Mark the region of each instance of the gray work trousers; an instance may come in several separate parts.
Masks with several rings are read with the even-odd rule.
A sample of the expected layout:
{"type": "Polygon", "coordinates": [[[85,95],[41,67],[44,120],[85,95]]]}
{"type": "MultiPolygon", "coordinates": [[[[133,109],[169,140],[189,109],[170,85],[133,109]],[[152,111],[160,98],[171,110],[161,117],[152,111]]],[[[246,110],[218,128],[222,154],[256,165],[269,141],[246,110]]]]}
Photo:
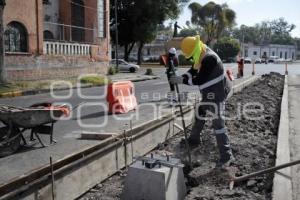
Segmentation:
{"type": "Polygon", "coordinates": [[[230,145],[229,138],[226,132],[225,121],[225,102],[209,102],[203,101],[198,105],[196,106],[195,115],[195,121],[194,121],[191,133],[189,140],[190,140],[196,143],[200,143],[200,135],[203,128],[205,124],[205,121],[210,120],[212,120],[212,126],[214,130],[216,138],[217,145],[219,150],[220,158],[220,162],[225,162],[230,159],[231,155],[232,155],[230,145]]]}

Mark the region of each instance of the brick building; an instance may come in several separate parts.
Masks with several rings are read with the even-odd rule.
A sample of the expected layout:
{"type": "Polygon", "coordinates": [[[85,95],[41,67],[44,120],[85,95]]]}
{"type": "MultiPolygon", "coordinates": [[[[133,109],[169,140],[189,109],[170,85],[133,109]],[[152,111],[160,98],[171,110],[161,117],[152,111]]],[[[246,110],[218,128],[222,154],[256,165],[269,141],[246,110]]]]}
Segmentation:
{"type": "Polygon", "coordinates": [[[5,69],[7,80],[27,80],[46,79],[77,76],[81,74],[94,73],[106,73],[108,66],[110,46],[109,29],[109,0],[7,0],[4,11],[5,45],[5,69]]]}

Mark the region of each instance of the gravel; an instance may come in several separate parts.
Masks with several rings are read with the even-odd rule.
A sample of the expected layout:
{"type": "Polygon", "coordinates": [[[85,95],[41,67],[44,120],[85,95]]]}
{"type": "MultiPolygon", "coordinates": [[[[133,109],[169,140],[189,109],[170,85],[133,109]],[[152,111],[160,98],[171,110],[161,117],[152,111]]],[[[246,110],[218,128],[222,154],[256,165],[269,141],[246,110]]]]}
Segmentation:
{"type": "MultiPolygon", "coordinates": [[[[186,182],[188,193],[185,200],[207,200],[212,199],[216,200],[225,199],[235,200],[252,199],[271,199],[272,192],[273,174],[268,174],[257,177],[235,184],[233,190],[229,190],[229,179],[233,176],[240,176],[273,166],[275,165],[276,154],[277,132],[279,123],[281,99],[283,91],[284,76],[276,73],[271,73],[264,76],[259,80],[247,87],[241,92],[234,95],[230,98],[226,105],[226,114],[227,118],[226,123],[231,142],[233,153],[236,160],[227,170],[215,169],[215,162],[218,158],[218,153],[213,132],[210,127],[211,123],[207,123],[202,133],[202,145],[192,149],[193,171],[185,168],[186,182]],[[260,109],[259,105],[262,105],[264,109],[253,112],[247,112],[248,119],[245,114],[239,115],[245,111],[245,107],[253,109],[260,109]],[[250,120],[249,116],[256,119],[250,120]],[[249,103],[256,103],[250,105],[249,103]]],[[[81,197],[80,200],[108,200],[119,199],[123,186],[124,176],[126,175],[126,171],[119,173],[106,181],[100,184],[81,197]]],[[[184,147],[179,143],[183,138],[182,134],[179,135],[169,140],[163,145],[165,151],[172,152],[174,156],[181,159],[184,163],[186,158],[184,147]]]]}

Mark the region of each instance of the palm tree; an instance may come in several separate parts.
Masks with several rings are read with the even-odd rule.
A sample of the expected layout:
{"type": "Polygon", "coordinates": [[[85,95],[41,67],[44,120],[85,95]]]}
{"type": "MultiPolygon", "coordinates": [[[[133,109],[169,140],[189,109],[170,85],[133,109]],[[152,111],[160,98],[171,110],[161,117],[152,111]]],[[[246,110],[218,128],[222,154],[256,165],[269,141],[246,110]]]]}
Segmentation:
{"type": "Polygon", "coordinates": [[[3,18],[3,14],[4,8],[6,4],[5,0],[0,0],[0,83],[4,82],[4,50],[5,52],[4,47],[4,31],[3,18]]]}
{"type": "Polygon", "coordinates": [[[206,44],[210,45],[212,41],[216,40],[214,39],[219,39],[222,34],[227,28],[231,28],[235,24],[235,20],[236,16],[235,12],[229,8],[227,4],[224,4],[220,5],[213,2],[209,2],[203,6],[198,3],[194,2],[189,5],[189,9],[190,9],[192,13],[191,20],[192,23],[201,27],[202,27],[203,31],[205,35],[206,44]]]}

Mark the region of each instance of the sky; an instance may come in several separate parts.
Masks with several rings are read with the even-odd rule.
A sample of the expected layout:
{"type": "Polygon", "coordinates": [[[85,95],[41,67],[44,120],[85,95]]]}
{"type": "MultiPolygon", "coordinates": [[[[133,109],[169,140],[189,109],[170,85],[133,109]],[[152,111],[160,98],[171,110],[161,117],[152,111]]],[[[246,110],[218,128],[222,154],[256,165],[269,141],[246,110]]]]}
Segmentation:
{"type": "MultiPolygon", "coordinates": [[[[243,24],[251,26],[264,20],[270,20],[277,19],[283,17],[290,23],[296,24],[296,29],[292,33],[292,37],[300,37],[300,0],[215,0],[213,1],[220,4],[227,3],[231,9],[233,9],[236,13],[236,22],[238,26],[243,24]]],[[[185,22],[190,19],[191,15],[191,11],[187,8],[189,6],[187,5],[182,12],[180,16],[177,21],[180,26],[185,26],[185,22]]],[[[189,2],[196,2],[202,5],[206,4],[210,0],[192,0],[189,2]]]]}

